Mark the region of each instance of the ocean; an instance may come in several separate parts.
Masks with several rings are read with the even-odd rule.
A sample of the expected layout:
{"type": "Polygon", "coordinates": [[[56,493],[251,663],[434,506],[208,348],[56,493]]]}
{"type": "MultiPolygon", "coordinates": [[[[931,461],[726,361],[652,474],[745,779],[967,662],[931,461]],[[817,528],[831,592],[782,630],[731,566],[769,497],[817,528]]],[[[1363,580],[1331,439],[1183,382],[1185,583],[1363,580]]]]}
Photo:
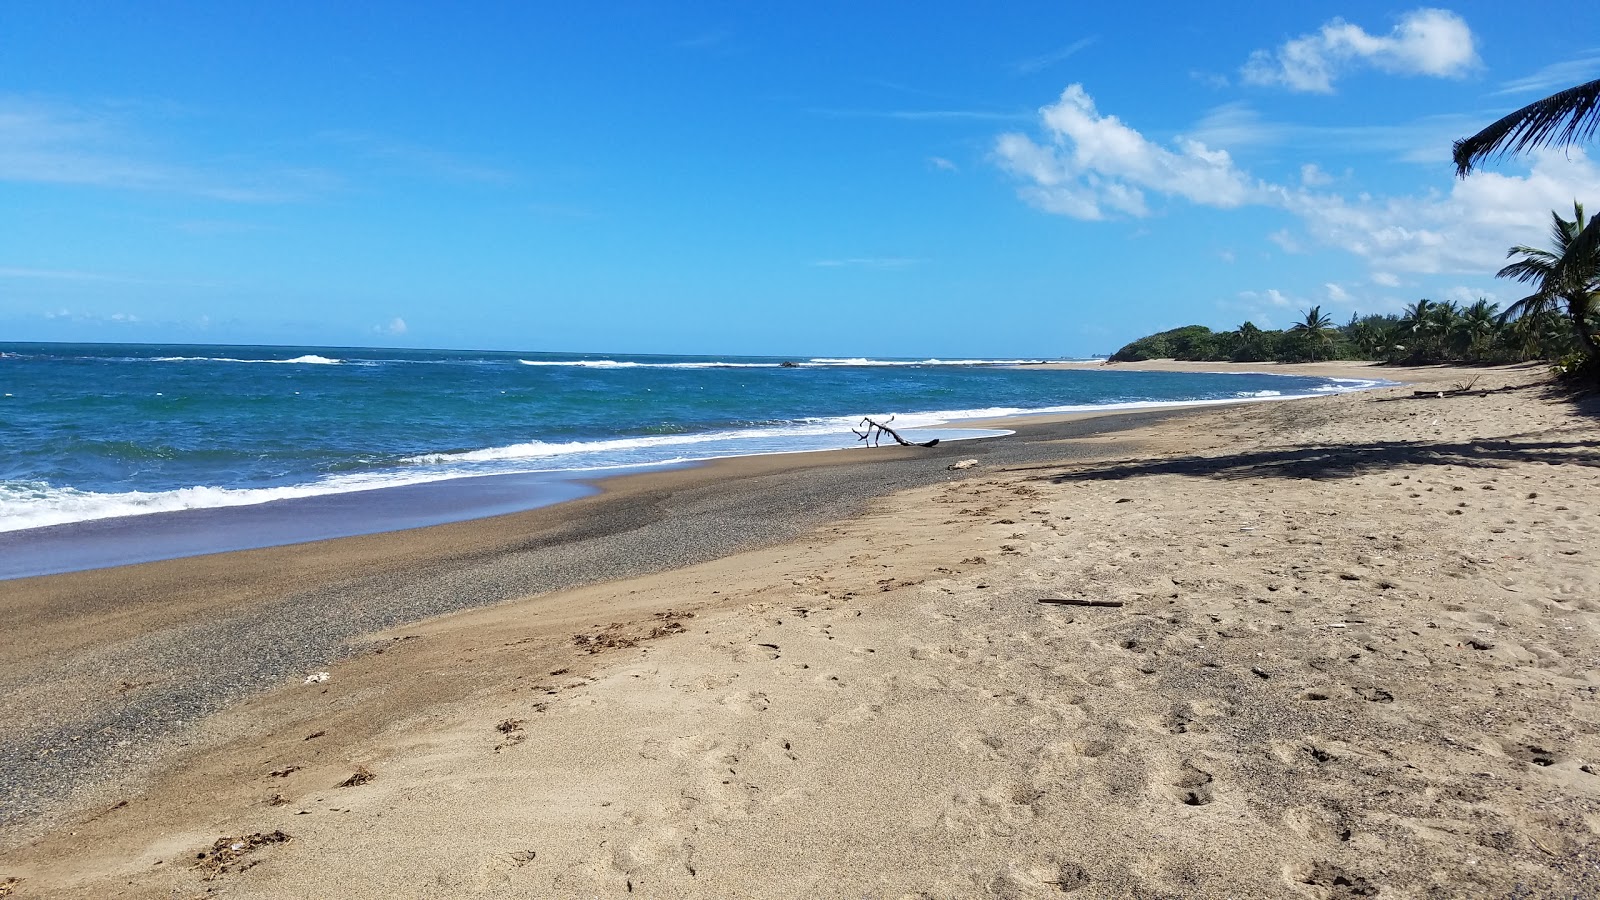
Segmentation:
{"type": "Polygon", "coordinates": [[[0,343],[0,533],[178,511],[246,506],[428,484],[486,475],[524,476],[518,483],[541,486],[522,508],[573,495],[576,476],[634,467],[775,452],[836,450],[860,446],[851,430],[868,414],[912,430],[917,440],[994,436],[1000,429],[954,429],[950,425],[975,418],[1310,395],[1372,387],[1372,382],[1261,374],[1169,374],[1098,369],[1046,370],[1032,360],[777,358],[263,346],[0,343]]]}

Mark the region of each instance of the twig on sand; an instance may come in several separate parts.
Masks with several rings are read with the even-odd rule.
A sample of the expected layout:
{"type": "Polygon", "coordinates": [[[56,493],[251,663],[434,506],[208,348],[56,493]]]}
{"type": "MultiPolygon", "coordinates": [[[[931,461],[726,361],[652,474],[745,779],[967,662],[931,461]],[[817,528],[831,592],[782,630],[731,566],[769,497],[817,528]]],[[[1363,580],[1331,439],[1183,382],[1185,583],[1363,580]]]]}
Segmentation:
{"type": "Polygon", "coordinates": [[[882,437],[885,433],[901,446],[912,446],[930,448],[937,446],[941,442],[938,438],[922,443],[918,443],[907,441],[895,430],[889,427],[887,423],[892,422],[895,417],[891,415],[883,424],[870,418],[864,418],[861,423],[865,430],[850,429],[861,441],[868,442],[870,446],[878,446],[882,437]]]}
{"type": "Polygon", "coordinates": [[[1039,603],[1087,607],[1118,608],[1125,606],[1123,601],[1082,599],[1078,598],[1047,598],[1038,598],[1039,603]]]}

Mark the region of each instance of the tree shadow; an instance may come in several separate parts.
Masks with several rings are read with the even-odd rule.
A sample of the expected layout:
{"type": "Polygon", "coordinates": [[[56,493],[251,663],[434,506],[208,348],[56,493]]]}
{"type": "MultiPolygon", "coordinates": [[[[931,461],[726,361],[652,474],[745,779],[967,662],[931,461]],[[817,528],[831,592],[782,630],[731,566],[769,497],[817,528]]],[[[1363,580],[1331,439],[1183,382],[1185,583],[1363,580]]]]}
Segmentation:
{"type": "Polygon", "coordinates": [[[1477,442],[1390,441],[1330,446],[1299,446],[1213,456],[1137,460],[1092,467],[1033,466],[1014,471],[1038,471],[1028,478],[1060,484],[1095,481],[1114,481],[1153,475],[1174,475],[1232,480],[1267,478],[1294,480],[1337,480],[1400,466],[1457,466],[1471,468],[1500,468],[1513,463],[1536,463],[1600,467],[1600,450],[1590,441],[1517,441],[1500,439],[1477,442]]]}

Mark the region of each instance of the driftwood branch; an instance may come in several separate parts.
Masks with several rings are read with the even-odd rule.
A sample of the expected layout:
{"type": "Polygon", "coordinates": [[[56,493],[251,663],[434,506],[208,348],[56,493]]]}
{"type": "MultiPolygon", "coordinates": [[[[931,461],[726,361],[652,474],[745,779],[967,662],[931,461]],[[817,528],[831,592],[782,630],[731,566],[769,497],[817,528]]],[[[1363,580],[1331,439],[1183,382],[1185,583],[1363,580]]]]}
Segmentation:
{"type": "Polygon", "coordinates": [[[930,448],[937,446],[941,440],[937,439],[921,443],[910,442],[903,438],[897,431],[887,425],[895,418],[891,415],[883,424],[870,418],[864,418],[861,424],[863,430],[851,429],[853,433],[857,435],[859,440],[875,447],[879,445],[883,435],[887,435],[901,446],[912,446],[930,448]]]}
{"type": "Polygon", "coordinates": [[[1458,387],[1452,389],[1444,390],[1414,390],[1410,396],[1403,396],[1374,398],[1373,402],[1393,402],[1413,400],[1421,400],[1444,399],[1450,397],[1474,396],[1483,397],[1495,392],[1495,389],[1474,389],[1470,387],[1458,387]]]}
{"type": "Polygon", "coordinates": [[[1124,602],[1120,601],[1100,600],[1073,598],[1038,598],[1038,603],[1088,607],[1117,608],[1124,606],[1124,602]]]}

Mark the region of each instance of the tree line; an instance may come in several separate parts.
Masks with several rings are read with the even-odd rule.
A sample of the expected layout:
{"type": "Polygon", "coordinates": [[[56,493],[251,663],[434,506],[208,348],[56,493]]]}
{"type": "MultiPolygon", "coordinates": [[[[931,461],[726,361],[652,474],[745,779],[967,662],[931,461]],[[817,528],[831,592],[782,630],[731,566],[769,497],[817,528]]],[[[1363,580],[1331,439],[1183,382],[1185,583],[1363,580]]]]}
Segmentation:
{"type": "Polygon", "coordinates": [[[1286,330],[1261,329],[1249,321],[1230,331],[1215,331],[1203,325],[1190,325],[1143,337],[1127,344],[1110,357],[1114,362],[1167,358],[1192,361],[1275,362],[1307,362],[1346,359],[1379,360],[1396,364],[1467,363],[1488,364],[1541,360],[1570,360],[1581,349],[1565,316],[1557,310],[1545,310],[1507,318],[1498,304],[1482,299],[1468,305],[1420,299],[1397,315],[1353,315],[1349,321],[1339,326],[1317,306],[1305,311],[1302,319],[1286,330]]]}
{"type": "MultiPolygon", "coordinates": [[[[1214,332],[1205,326],[1191,325],[1143,337],[1121,348],[1111,359],[1121,361],[1169,358],[1200,361],[1293,362],[1356,358],[1402,363],[1499,363],[1542,359],[1555,361],[1558,374],[1600,379],[1600,220],[1586,221],[1582,205],[1575,201],[1572,220],[1554,211],[1550,247],[1513,246],[1507,253],[1513,260],[1496,274],[1532,286],[1535,291],[1503,310],[1485,298],[1466,306],[1423,299],[1408,306],[1400,315],[1356,315],[1339,327],[1315,305],[1288,330],[1264,330],[1247,321],[1234,331],[1214,332]]],[[[1592,140],[1600,126],[1600,79],[1559,92],[1515,111],[1452,147],[1458,176],[1467,177],[1475,165],[1498,155],[1524,153],[1536,148],[1570,146],[1592,140]]]]}

